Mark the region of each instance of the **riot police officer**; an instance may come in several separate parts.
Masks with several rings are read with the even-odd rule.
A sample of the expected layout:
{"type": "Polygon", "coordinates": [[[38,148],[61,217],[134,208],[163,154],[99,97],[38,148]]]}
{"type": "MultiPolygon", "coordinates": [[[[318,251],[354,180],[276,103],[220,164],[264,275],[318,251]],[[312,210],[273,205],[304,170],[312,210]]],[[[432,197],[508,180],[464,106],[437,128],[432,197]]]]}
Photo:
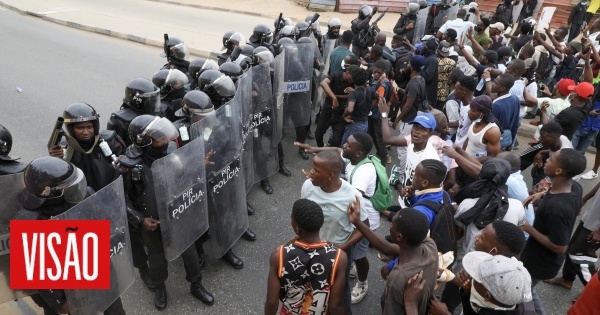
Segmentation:
{"type": "Polygon", "coordinates": [[[189,65],[189,61],[185,60],[189,57],[189,52],[188,48],[182,40],[176,37],[171,37],[164,43],[164,52],[160,55],[167,58],[168,63],[164,65],[161,69],[177,69],[184,73],[188,72],[189,65]]]}
{"type": "Polygon", "coordinates": [[[211,99],[216,110],[234,97],[236,90],[235,85],[232,79],[224,74],[216,70],[207,70],[201,74],[198,80],[198,90],[205,92],[211,99]]]}
{"type": "MultiPolygon", "coordinates": [[[[169,144],[178,137],[178,132],[174,125],[167,119],[148,115],[142,115],[135,118],[129,126],[129,135],[133,145],[127,148],[125,156],[121,158],[120,163],[127,170],[124,181],[128,203],[127,211],[129,223],[140,228],[142,232],[142,237],[147,248],[151,280],[156,286],[154,301],[155,307],[160,310],[167,307],[167,293],[165,282],[168,276],[167,262],[163,245],[162,234],[159,225],[159,210],[155,197],[154,180],[151,169],[152,163],[168,154],[169,144]]],[[[190,283],[190,293],[205,304],[211,306],[214,302],[214,297],[202,286],[202,279],[201,268],[198,262],[198,255],[195,246],[191,246],[181,254],[185,266],[186,278],[190,283]]]]}
{"type": "Polygon", "coordinates": [[[255,48],[262,46],[267,48],[273,52],[274,52],[272,45],[273,41],[273,34],[269,28],[269,27],[263,24],[259,24],[254,27],[253,33],[254,34],[250,36],[248,44],[255,48]]]}
{"type": "MultiPolygon", "coordinates": [[[[231,78],[234,83],[235,84],[236,84],[238,79],[242,77],[244,75],[244,71],[241,66],[235,63],[231,62],[225,62],[220,66],[218,70],[222,73],[231,78]]],[[[269,50],[265,47],[258,47],[264,49],[268,51],[269,50]]]]}
{"type": "MultiPolygon", "coordinates": [[[[46,220],[63,213],[82,201],[93,192],[87,185],[86,178],[81,170],[71,163],[61,159],[49,156],[39,158],[31,162],[26,168],[24,174],[25,193],[28,197],[24,199],[23,208],[18,214],[17,219],[46,220]]],[[[39,290],[39,294],[31,297],[35,303],[44,309],[44,314],[49,315],[69,313],[69,305],[64,290],[39,290]]],[[[103,312],[107,315],[125,315],[120,297],[103,312]]]]}
{"type": "Polygon", "coordinates": [[[286,26],[290,26],[293,25],[293,21],[290,18],[281,16],[283,17],[281,19],[277,18],[274,22],[274,30],[275,30],[273,35],[275,40],[278,40],[280,37],[280,33],[282,29],[286,26]]]}
{"type": "Polygon", "coordinates": [[[182,72],[177,69],[161,69],[152,76],[152,83],[160,89],[161,101],[161,116],[165,117],[172,121],[176,120],[174,113],[181,108],[182,99],[186,92],[185,88],[188,83],[188,77],[182,72]]]}
{"type": "Polygon", "coordinates": [[[372,16],[377,13],[377,6],[373,7],[366,5],[362,5],[359,9],[357,18],[351,21],[351,30],[354,36],[352,43],[352,53],[359,58],[363,57],[364,58],[369,51],[368,46],[360,40],[368,30],[372,16]]]}
{"type": "Polygon", "coordinates": [[[208,59],[198,58],[191,61],[188,71],[188,75],[190,79],[189,85],[186,87],[186,91],[198,89],[198,78],[204,71],[209,70],[219,70],[219,65],[215,61],[208,59]]]}
{"type": "Polygon", "coordinates": [[[229,41],[229,38],[236,32],[230,31],[224,34],[222,38],[223,47],[222,47],[221,51],[225,50],[226,51],[222,53],[217,56],[219,66],[228,60],[230,56],[233,51],[234,47],[229,41]]]}
{"type": "MultiPolygon", "coordinates": [[[[314,21],[310,26],[311,31],[316,40],[319,46],[319,50],[322,51],[322,47],[321,44],[323,35],[321,33],[320,29],[320,25],[318,21],[314,21]]],[[[305,22],[310,24],[314,16],[314,14],[310,14],[305,18],[305,22]]]]}
{"type": "Polygon", "coordinates": [[[328,40],[334,40],[336,41],[334,47],[334,48],[339,46],[341,42],[340,33],[341,26],[342,24],[340,19],[338,18],[333,18],[329,20],[328,25],[328,31],[323,35],[321,43],[321,47],[324,47],[328,40]]]}
{"type": "Polygon", "coordinates": [[[125,89],[125,95],[120,110],[112,113],[107,125],[107,130],[114,130],[119,137],[123,140],[128,147],[132,144],[128,133],[128,127],[131,121],[136,117],[143,114],[160,115],[160,90],[151,81],[144,78],[136,78],[128,83],[125,89]]]}
{"type": "Polygon", "coordinates": [[[237,32],[227,32],[223,37],[223,49],[227,50],[226,52],[218,56],[218,64],[219,66],[223,63],[227,61],[234,61],[240,53],[241,48],[245,47],[246,41],[245,37],[241,33],[237,32]]]}
{"type": "Polygon", "coordinates": [[[21,158],[13,156],[14,157],[9,156],[12,148],[13,141],[12,136],[8,129],[1,125],[0,126],[0,175],[6,175],[20,173],[25,170],[26,164],[25,164],[17,160],[21,158]]]}
{"type": "Polygon", "coordinates": [[[299,35],[299,31],[297,27],[292,25],[285,25],[281,30],[279,34],[279,39],[284,38],[289,38],[293,40],[295,40],[298,35],[299,35]]]}

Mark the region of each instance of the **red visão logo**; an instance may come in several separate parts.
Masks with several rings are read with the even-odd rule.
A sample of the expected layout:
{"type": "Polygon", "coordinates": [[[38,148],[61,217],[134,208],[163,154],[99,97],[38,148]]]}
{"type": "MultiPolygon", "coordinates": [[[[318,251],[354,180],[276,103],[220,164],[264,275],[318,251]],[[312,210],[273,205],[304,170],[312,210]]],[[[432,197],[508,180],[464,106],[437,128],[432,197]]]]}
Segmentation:
{"type": "Polygon", "coordinates": [[[110,221],[106,220],[39,220],[35,221],[21,220],[12,220],[10,224],[10,289],[110,289],[110,221]]]}

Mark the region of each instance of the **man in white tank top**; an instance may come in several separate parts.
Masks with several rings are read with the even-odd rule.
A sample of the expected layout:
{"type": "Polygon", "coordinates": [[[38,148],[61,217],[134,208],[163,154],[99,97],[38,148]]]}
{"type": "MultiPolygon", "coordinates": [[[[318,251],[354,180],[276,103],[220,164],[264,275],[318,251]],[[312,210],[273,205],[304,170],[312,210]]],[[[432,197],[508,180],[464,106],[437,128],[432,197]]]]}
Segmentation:
{"type": "Polygon", "coordinates": [[[478,159],[482,164],[490,157],[494,157],[501,151],[500,141],[501,131],[495,122],[496,120],[492,113],[492,101],[490,97],[486,95],[475,97],[470,104],[469,115],[469,119],[473,122],[470,127],[468,132],[467,139],[463,146],[467,154],[478,159]]]}

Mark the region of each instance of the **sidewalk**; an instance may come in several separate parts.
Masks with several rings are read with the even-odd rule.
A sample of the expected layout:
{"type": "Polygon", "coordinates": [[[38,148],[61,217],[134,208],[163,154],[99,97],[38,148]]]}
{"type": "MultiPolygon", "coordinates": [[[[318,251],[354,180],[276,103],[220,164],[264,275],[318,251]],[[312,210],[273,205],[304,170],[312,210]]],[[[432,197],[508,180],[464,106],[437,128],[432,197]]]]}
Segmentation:
{"type": "MultiPolygon", "coordinates": [[[[204,0],[104,0],[100,2],[92,2],[73,0],[46,0],[42,2],[35,0],[0,0],[0,5],[17,12],[41,18],[48,21],[74,28],[136,42],[156,47],[157,54],[162,51],[164,33],[183,39],[193,55],[206,58],[215,58],[222,46],[222,35],[228,31],[239,31],[249,38],[255,25],[264,23],[271,28],[280,11],[295,21],[303,21],[310,11],[289,0],[265,0],[261,1],[247,0],[225,1],[220,2],[204,0]],[[211,25],[210,29],[204,26],[211,25]]],[[[350,21],[355,18],[355,14],[345,14],[334,12],[320,12],[321,30],[326,32],[326,23],[332,16],[342,19],[342,29],[349,28],[350,21]]],[[[391,31],[400,15],[396,13],[388,13],[379,23],[380,29],[391,31]]],[[[536,128],[529,124],[529,120],[524,120],[519,132],[520,135],[532,138],[536,128]]]]}

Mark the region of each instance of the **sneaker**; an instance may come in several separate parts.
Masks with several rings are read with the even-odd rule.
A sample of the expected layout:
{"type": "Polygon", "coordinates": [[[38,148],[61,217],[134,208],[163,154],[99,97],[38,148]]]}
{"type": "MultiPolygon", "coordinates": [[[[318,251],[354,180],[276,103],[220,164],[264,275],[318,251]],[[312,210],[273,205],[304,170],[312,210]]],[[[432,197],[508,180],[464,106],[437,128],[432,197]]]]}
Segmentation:
{"type": "Polygon", "coordinates": [[[351,271],[350,269],[349,277],[353,279],[356,278],[357,274],[357,270],[355,265],[353,265],[351,271]]]}
{"type": "Polygon", "coordinates": [[[579,181],[581,179],[582,175],[580,174],[575,176],[571,179],[575,181],[579,181]]]}
{"type": "Polygon", "coordinates": [[[581,175],[581,178],[587,180],[594,179],[598,177],[598,173],[594,172],[595,171],[591,170],[585,173],[586,174],[581,175]]]}
{"type": "Polygon", "coordinates": [[[356,284],[352,290],[351,295],[351,304],[355,304],[361,301],[366,295],[368,291],[368,284],[362,285],[361,286],[358,282],[356,284]]]}
{"type": "Polygon", "coordinates": [[[515,140],[515,141],[512,147],[512,150],[518,150],[519,148],[519,144],[518,140],[515,140]]]}

